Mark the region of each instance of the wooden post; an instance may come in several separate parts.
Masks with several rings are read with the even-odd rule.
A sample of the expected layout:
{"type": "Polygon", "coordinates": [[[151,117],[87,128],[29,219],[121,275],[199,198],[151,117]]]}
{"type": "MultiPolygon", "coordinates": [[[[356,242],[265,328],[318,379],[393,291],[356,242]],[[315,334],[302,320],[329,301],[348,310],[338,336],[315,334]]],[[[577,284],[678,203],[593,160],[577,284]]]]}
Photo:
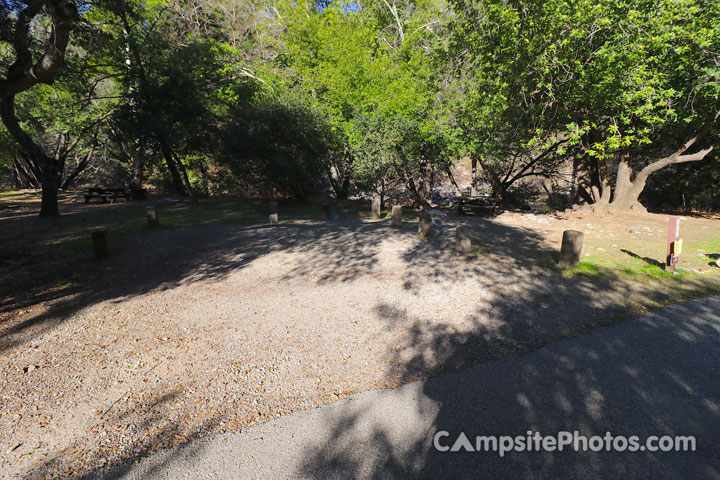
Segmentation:
{"type": "Polygon", "coordinates": [[[584,233],[579,231],[572,230],[568,230],[563,232],[561,251],[558,263],[561,267],[565,267],[577,265],[579,263],[584,237],[584,233]]]}
{"type": "Polygon", "coordinates": [[[428,238],[431,232],[432,220],[432,216],[428,213],[424,212],[419,215],[418,230],[418,234],[423,238],[428,238]]]}
{"type": "Polygon", "coordinates": [[[275,224],[279,222],[278,211],[278,206],[277,201],[273,201],[275,200],[269,202],[269,223],[274,224],[275,224]]]}
{"type": "Polygon", "coordinates": [[[92,232],[92,240],[94,248],[95,254],[97,260],[101,260],[105,259],[109,257],[109,250],[107,238],[107,234],[106,230],[98,230],[92,232]]]}
{"type": "Polygon", "coordinates": [[[159,219],[156,208],[155,206],[149,206],[145,209],[148,226],[150,228],[159,227],[159,219]]]}
{"type": "Polygon", "coordinates": [[[456,251],[462,254],[466,254],[470,253],[472,247],[471,230],[467,225],[460,225],[456,227],[455,235],[456,239],[456,251]]]}
{"type": "Polygon", "coordinates": [[[371,212],[372,210],[372,218],[375,219],[379,219],[380,217],[381,205],[380,197],[376,195],[372,198],[371,212]]]}
{"type": "Polygon", "coordinates": [[[393,205],[392,209],[391,224],[392,226],[399,227],[402,225],[402,206],[398,205],[393,205]]]}
{"type": "Polygon", "coordinates": [[[329,221],[331,213],[330,206],[328,203],[323,203],[322,206],[323,216],[323,220],[325,221],[329,221]]]}
{"type": "Polygon", "coordinates": [[[676,265],[679,260],[679,253],[677,248],[679,236],[679,218],[675,216],[671,216],[669,219],[669,224],[667,244],[667,252],[665,269],[674,273],[676,270],[676,265]]]}

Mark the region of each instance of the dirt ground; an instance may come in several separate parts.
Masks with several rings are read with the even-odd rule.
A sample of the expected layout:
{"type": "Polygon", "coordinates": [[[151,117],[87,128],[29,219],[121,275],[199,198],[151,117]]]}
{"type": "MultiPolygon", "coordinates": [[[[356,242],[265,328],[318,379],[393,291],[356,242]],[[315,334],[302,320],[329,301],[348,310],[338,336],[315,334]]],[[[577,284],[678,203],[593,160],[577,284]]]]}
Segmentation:
{"type": "Polygon", "coordinates": [[[720,249],[720,219],[687,215],[680,224],[685,247],[682,266],[690,271],[672,277],[655,265],[664,259],[668,215],[565,216],[506,213],[492,219],[437,214],[431,240],[417,238],[417,223],[411,219],[401,228],[391,228],[388,220],[368,221],[343,216],[331,222],[254,223],[254,215],[234,217],[235,213],[195,227],[148,229],[131,227],[112,237],[110,260],[93,261],[89,245],[80,239],[90,229],[138,217],[142,209],[123,205],[83,205],[64,200],[64,218],[43,223],[34,218],[36,199],[0,199],[0,203],[15,208],[0,210],[0,468],[4,478],[66,477],[182,442],[199,435],[233,430],[368,389],[388,387],[498,357],[517,354],[666,303],[720,291],[720,268],[710,266],[720,249]],[[562,272],[553,263],[565,229],[586,232],[582,265],[562,272]],[[463,222],[473,227],[475,251],[466,257],[453,250],[454,226],[463,222]]]}

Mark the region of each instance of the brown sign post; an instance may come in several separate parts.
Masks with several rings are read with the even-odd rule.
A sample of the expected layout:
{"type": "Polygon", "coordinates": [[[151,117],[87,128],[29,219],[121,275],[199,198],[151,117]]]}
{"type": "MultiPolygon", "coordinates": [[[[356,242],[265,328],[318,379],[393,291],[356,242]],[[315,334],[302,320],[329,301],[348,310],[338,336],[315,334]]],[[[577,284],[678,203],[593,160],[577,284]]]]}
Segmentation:
{"type": "Polygon", "coordinates": [[[666,270],[670,270],[674,273],[676,270],[676,265],[678,262],[681,249],[682,240],[679,239],[679,235],[680,219],[672,215],[669,220],[668,240],[668,244],[666,262],[666,270]]]}

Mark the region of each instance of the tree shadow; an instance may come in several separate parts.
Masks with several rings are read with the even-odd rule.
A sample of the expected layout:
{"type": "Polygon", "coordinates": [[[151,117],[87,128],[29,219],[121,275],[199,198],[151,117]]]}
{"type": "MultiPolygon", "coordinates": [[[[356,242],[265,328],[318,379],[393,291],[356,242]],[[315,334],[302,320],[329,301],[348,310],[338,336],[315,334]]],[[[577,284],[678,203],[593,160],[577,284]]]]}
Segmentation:
{"type": "Polygon", "coordinates": [[[642,257],[628,250],[624,249],[619,249],[624,253],[632,257],[643,261],[648,264],[662,269],[665,268],[665,264],[660,262],[655,259],[648,257],[642,257]]]}
{"type": "Polygon", "coordinates": [[[406,222],[402,228],[391,228],[387,222],[364,222],[351,220],[321,223],[264,225],[215,224],[178,230],[152,230],[124,236],[120,241],[110,238],[111,258],[103,261],[93,260],[90,246],[63,252],[39,254],[32,251],[16,253],[13,264],[6,266],[5,274],[12,275],[12,281],[0,284],[0,351],[25,342],[30,338],[24,333],[31,331],[33,336],[46,333],[83,308],[106,301],[117,301],[194,282],[219,281],[266,255],[279,252],[300,255],[303,259],[281,276],[282,281],[303,278],[320,282],[348,282],[372,273],[380,260],[383,242],[395,242],[398,246],[394,251],[401,259],[397,266],[407,269],[405,288],[417,291],[417,281],[444,281],[483,275],[492,270],[521,267],[539,254],[549,251],[539,238],[529,241],[521,239],[534,235],[531,230],[514,229],[483,221],[472,222],[480,232],[478,238],[492,238],[493,269],[479,261],[473,264],[463,261],[451,249],[453,231],[451,223],[436,224],[431,240],[419,240],[413,235],[417,224],[406,222]],[[37,313],[32,308],[40,303],[48,307],[37,313]]]}
{"type": "MultiPolygon", "coordinates": [[[[0,291],[0,313],[23,309],[41,301],[52,302],[46,312],[30,313],[26,318],[0,326],[0,350],[18,346],[58,326],[71,315],[91,305],[107,301],[118,302],[131,297],[205,281],[219,281],[269,255],[297,254],[297,260],[278,273],[277,280],[293,282],[300,279],[319,283],[354,282],[395,268],[409,298],[423,311],[426,291],[455,288],[442,304],[429,306],[433,311],[462,317],[462,324],[422,318],[394,301],[378,301],[374,316],[389,329],[403,332],[398,343],[386,353],[388,383],[397,384],[457,370],[481,362],[492,379],[492,360],[531,351],[557,338],[570,337],[630,314],[632,310],[618,300],[610,305],[599,300],[598,291],[623,290],[622,280],[611,275],[563,277],[560,273],[537,266],[553,250],[535,231],[484,220],[462,219],[471,225],[481,254],[471,260],[452,251],[455,218],[436,222],[432,238],[423,241],[415,236],[416,224],[407,222],[402,228],[392,228],[385,222],[346,222],[264,225],[211,225],[180,230],[145,231],[125,237],[121,243],[113,245],[113,257],[101,263],[87,258],[87,253],[73,252],[39,278],[42,287],[24,292],[15,284],[0,291]],[[470,298],[471,311],[455,309],[452,298],[470,298]],[[55,291],[50,287],[60,279],[73,282],[69,287],[55,291]]],[[[357,425],[364,424],[367,413],[358,411],[332,426],[333,436],[343,448],[332,442],[308,450],[308,460],[301,473],[309,477],[395,476],[432,476],[438,471],[429,460],[427,435],[412,440],[395,455],[392,429],[378,428],[369,444],[387,449],[378,462],[370,464],[353,450],[352,437],[347,436],[357,425]]],[[[547,365],[519,376],[513,371],[487,384],[482,376],[475,382],[482,392],[506,392],[531,387],[542,380],[544,371],[563,372],[576,383],[562,387],[579,398],[605,388],[606,379],[594,380],[602,371],[589,370],[589,381],[576,378],[562,355],[547,365]]],[[[457,412],[473,412],[477,404],[453,407],[451,402],[461,402],[464,394],[436,379],[422,384],[420,411],[436,412],[426,432],[451,423],[457,412]]],[[[529,407],[514,397],[488,397],[488,406],[499,401],[518,414],[529,407]]],[[[562,409],[565,403],[537,395],[528,402],[562,409]]],[[[587,353],[596,360],[598,369],[607,355],[595,347],[587,353]]],[[[169,425],[157,440],[171,439],[170,445],[178,438],[169,425]]],[[[142,420],[149,426],[169,420],[150,414],[142,420]]],[[[441,457],[436,468],[453,470],[441,457]]],[[[129,467],[121,462],[112,467],[124,472],[129,467]]],[[[555,391],[562,386],[565,377],[559,374],[555,391]]],[[[579,352],[569,363],[585,361],[579,352]]],[[[627,299],[626,291],[619,291],[617,299],[627,299]]],[[[629,383],[631,374],[618,376],[629,383]]],[[[582,413],[584,405],[570,407],[582,413]]],[[[580,419],[593,418],[587,411],[580,419]]],[[[224,421],[220,413],[213,422],[224,421]]],[[[620,367],[637,368],[629,363],[620,367]]],[[[200,427],[191,434],[202,434],[200,427]]]]}
{"type": "MultiPolygon", "coordinates": [[[[111,407],[97,418],[97,423],[87,430],[96,436],[95,455],[99,457],[119,457],[120,459],[108,464],[101,460],[101,466],[86,471],[82,470],[82,458],[61,466],[63,474],[67,476],[71,472],[81,472],[71,477],[80,480],[88,480],[96,478],[111,479],[123,478],[135,465],[135,461],[145,456],[159,452],[165,456],[165,461],[156,463],[146,468],[142,475],[160,477],[166,465],[179,456],[188,455],[200,455],[203,447],[193,440],[202,435],[205,429],[218,425],[227,418],[220,414],[213,414],[200,425],[194,425],[178,415],[172,409],[172,404],[183,401],[183,392],[179,389],[157,387],[153,390],[142,394],[131,390],[126,391],[118,400],[136,397],[143,403],[144,412],[140,418],[129,404],[116,408],[111,407]],[[126,439],[131,437],[139,440],[131,445],[126,439]],[[103,430],[104,425],[113,425],[113,430],[103,430]]],[[[48,458],[58,458],[71,451],[80,451],[87,446],[88,438],[71,437],[70,443],[48,454],[48,458]]],[[[51,462],[44,465],[37,465],[26,473],[24,478],[33,479],[47,475],[53,466],[51,462]]]]}
{"type": "Polygon", "coordinates": [[[348,222],[260,225],[217,224],[178,230],[160,230],[140,232],[117,241],[110,238],[112,256],[103,262],[92,259],[90,249],[36,258],[31,254],[25,265],[14,265],[13,281],[0,284],[0,315],[28,311],[19,320],[11,318],[0,324],[0,351],[26,342],[33,336],[46,333],[83,308],[105,301],[119,301],[151,292],[171,289],[178,286],[207,281],[218,281],[244,268],[261,257],[276,252],[299,254],[305,259],[281,277],[284,281],[304,277],[319,281],[350,281],[372,270],[384,235],[401,235],[381,223],[348,222]],[[48,309],[35,314],[31,307],[47,301],[48,309]],[[34,271],[26,276],[21,273],[23,268],[34,271]]]}
{"type": "Polygon", "coordinates": [[[379,396],[397,395],[395,416],[385,415],[370,403],[366,411],[350,408],[314,443],[306,446],[306,459],[298,468],[298,476],[309,478],[465,478],[479,476],[487,478],[720,478],[720,458],[716,445],[720,429],[720,391],[713,373],[720,355],[720,297],[670,307],[651,315],[596,330],[584,336],[579,334],[618,317],[605,309],[597,308],[589,281],[578,277],[574,283],[529,286],[522,298],[500,298],[479,309],[471,328],[459,332],[454,326],[410,319],[388,305],[378,305],[377,315],[390,324],[409,323],[413,326],[402,342],[388,353],[389,377],[396,381],[426,379],[379,396]],[[695,435],[698,452],[585,452],[515,451],[502,456],[492,452],[440,452],[433,447],[435,432],[448,431],[449,435],[441,443],[450,447],[462,431],[475,446],[475,436],[497,435],[524,436],[530,431],[552,436],[561,431],[578,432],[582,435],[637,435],[643,440],[650,435],[695,435]],[[536,304],[546,301],[548,295],[560,296],[574,303],[574,308],[555,310],[544,316],[536,304]],[[495,322],[484,321],[482,313],[490,311],[495,322]],[[557,341],[541,332],[554,334],[565,339],[557,341]],[[463,371],[457,369],[482,362],[463,371]]]}

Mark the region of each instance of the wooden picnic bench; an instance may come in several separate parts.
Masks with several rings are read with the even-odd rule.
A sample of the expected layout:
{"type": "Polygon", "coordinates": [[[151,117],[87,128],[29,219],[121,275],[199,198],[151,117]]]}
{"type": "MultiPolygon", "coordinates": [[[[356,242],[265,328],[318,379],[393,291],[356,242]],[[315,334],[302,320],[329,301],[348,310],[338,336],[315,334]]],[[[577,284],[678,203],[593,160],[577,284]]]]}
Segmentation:
{"type": "Polygon", "coordinates": [[[496,214],[500,208],[503,199],[486,195],[481,195],[479,196],[454,196],[452,199],[457,209],[457,213],[461,215],[469,211],[473,213],[496,214]]]}
{"type": "Polygon", "coordinates": [[[104,203],[114,203],[117,198],[121,198],[130,199],[130,189],[123,187],[90,187],[84,195],[85,203],[89,203],[90,199],[96,198],[100,199],[104,203]]]}

